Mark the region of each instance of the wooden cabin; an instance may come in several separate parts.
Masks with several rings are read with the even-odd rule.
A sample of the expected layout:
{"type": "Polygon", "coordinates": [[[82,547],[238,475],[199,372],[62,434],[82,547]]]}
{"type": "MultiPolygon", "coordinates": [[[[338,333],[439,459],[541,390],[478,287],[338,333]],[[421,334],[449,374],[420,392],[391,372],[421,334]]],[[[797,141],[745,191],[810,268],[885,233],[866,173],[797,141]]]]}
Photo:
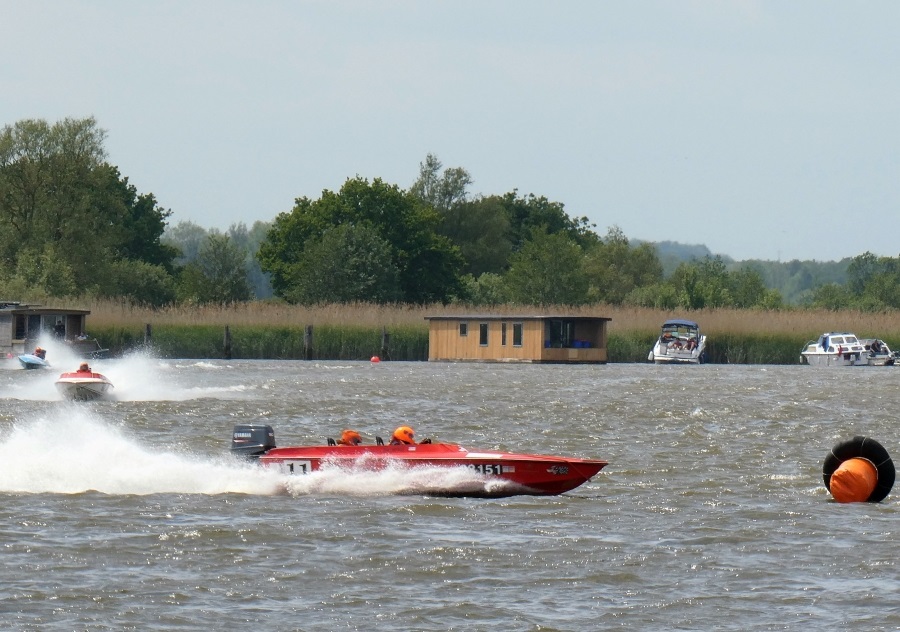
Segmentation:
{"type": "Polygon", "coordinates": [[[65,342],[78,352],[89,353],[99,346],[96,340],[88,339],[85,335],[85,320],[90,311],[85,310],[43,307],[39,305],[30,305],[7,301],[0,301],[0,352],[4,356],[31,353],[41,337],[58,339],[65,342]]]}
{"type": "Polygon", "coordinates": [[[425,317],[429,322],[429,361],[535,362],[542,363],[606,363],[608,359],[607,350],[607,323],[612,319],[601,317],[565,316],[481,315],[464,315],[460,316],[437,316],[425,317]]]}

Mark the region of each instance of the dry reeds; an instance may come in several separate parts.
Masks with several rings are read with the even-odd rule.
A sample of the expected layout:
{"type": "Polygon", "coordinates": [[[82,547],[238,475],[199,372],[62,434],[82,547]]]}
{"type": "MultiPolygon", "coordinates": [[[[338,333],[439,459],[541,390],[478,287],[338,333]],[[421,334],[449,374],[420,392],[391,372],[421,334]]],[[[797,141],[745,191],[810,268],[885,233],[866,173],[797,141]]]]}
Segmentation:
{"type": "Polygon", "coordinates": [[[647,308],[601,305],[542,308],[503,305],[486,308],[461,305],[380,305],[368,303],[334,304],[308,306],[292,305],[271,301],[259,301],[227,305],[175,306],[158,309],[135,306],[128,303],[109,300],[94,300],[83,306],[91,311],[90,325],[102,327],[129,327],[146,325],[210,325],[295,327],[324,325],[374,327],[419,326],[427,328],[427,316],[481,314],[594,316],[612,318],[608,328],[611,334],[630,332],[656,332],[665,319],[680,317],[698,321],[706,334],[780,334],[809,338],[827,331],[851,331],[862,337],[900,338],[900,312],[869,313],[853,311],[801,310],[764,311],[728,309],[702,310],[691,312],[668,312],[647,308]]]}

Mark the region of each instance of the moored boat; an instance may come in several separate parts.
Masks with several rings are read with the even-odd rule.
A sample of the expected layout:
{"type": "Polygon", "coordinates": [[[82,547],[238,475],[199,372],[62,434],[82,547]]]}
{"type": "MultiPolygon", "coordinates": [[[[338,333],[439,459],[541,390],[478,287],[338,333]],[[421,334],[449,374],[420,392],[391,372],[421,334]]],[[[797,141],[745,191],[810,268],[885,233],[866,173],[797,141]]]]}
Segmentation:
{"type": "Polygon", "coordinates": [[[90,401],[100,399],[109,395],[113,388],[111,381],[105,375],[88,370],[84,370],[62,373],[55,383],[58,390],[65,398],[82,401],[90,401]]]}
{"type": "Polygon", "coordinates": [[[816,340],[807,342],[800,354],[800,362],[815,366],[869,366],[869,351],[855,334],[847,332],[825,332],[816,340]]]}
{"type": "Polygon", "coordinates": [[[477,485],[441,486],[412,490],[426,495],[496,497],[519,495],[557,495],[571,490],[587,482],[608,464],[603,460],[466,449],[456,444],[438,443],[423,443],[408,445],[384,445],[380,440],[374,445],[331,445],[276,447],[273,430],[269,425],[242,424],[234,427],[231,453],[258,460],[264,466],[275,467],[285,474],[308,474],[329,466],[378,470],[400,464],[411,467],[466,468],[481,475],[477,485]]]}
{"type": "Polygon", "coordinates": [[[892,352],[886,342],[880,339],[871,339],[862,339],[861,342],[868,353],[867,362],[869,366],[893,366],[896,361],[896,352],[892,352]]]}
{"type": "Polygon", "coordinates": [[[683,319],[672,319],[664,322],[659,337],[648,355],[648,361],[660,364],[699,364],[706,361],[706,336],[701,333],[698,323],[683,319]]]}

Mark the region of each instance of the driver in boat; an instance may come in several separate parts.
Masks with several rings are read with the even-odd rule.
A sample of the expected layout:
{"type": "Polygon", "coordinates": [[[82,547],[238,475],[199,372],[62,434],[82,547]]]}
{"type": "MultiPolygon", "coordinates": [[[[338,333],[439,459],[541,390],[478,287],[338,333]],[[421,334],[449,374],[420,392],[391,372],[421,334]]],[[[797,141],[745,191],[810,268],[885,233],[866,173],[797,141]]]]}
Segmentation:
{"type": "Polygon", "coordinates": [[[352,446],[361,444],[362,440],[361,435],[356,431],[347,429],[342,432],[341,438],[336,441],[337,445],[352,446]]]}
{"type": "MultiPolygon", "coordinates": [[[[394,432],[389,443],[391,445],[416,445],[414,430],[411,427],[405,426],[399,426],[394,432]]],[[[430,438],[426,438],[419,443],[422,444],[431,444],[432,442],[430,438]]]]}
{"type": "Polygon", "coordinates": [[[33,355],[43,360],[45,360],[46,356],[46,350],[40,347],[36,347],[36,348],[33,355]]]}
{"type": "Polygon", "coordinates": [[[394,432],[390,441],[390,445],[414,445],[416,442],[414,436],[414,431],[411,427],[405,426],[399,426],[394,432]]]}
{"type": "Polygon", "coordinates": [[[82,373],[92,373],[92,369],[90,367],[88,363],[84,362],[82,363],[81,363],[77,372],[82,373]]]}

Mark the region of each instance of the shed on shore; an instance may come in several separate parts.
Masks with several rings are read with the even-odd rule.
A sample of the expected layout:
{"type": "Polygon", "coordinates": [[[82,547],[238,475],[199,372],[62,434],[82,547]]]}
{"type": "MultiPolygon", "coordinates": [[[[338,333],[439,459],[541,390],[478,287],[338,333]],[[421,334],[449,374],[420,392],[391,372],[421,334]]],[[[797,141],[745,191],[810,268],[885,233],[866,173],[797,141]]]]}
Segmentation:
{"type": "Polygon", "coordinates": [[[535,362],[540,363],[606,363],[608,359],[607,350],[607,323],[612,319],[603,317],[548,315],[460,315],[456,316],[429,316],[429,361],[535,362]]]}
{"type": "Polygon", "coordinates": [[[17,355],[30,352],[41,336],[53,337],[77,347],[85,336],[85,320],[90,311],[86,310],[48,307],[24,304],[10,301],[0,301],[0,353],[17,355]]]}

